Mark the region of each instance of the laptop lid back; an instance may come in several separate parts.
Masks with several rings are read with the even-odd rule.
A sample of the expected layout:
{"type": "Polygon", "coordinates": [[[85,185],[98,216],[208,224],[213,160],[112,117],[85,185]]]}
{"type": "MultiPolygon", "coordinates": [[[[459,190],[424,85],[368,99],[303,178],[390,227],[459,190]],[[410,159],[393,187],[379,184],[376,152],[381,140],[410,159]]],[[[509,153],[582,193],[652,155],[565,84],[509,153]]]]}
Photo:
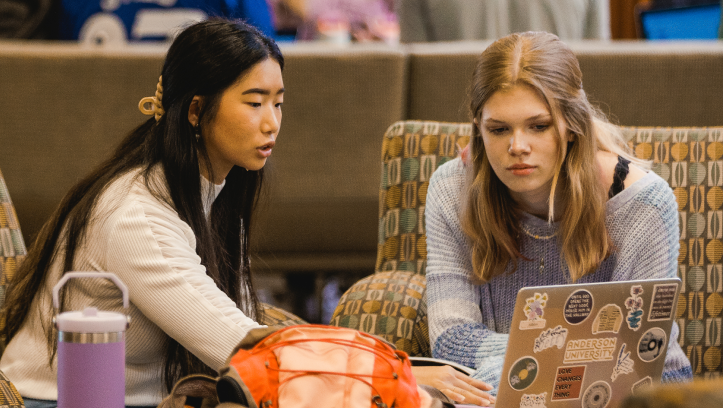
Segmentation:
{"type": "Polygon", "coordinates": [[[612,282],[523,288],[518,293],[497,399],[496,407],[569,407],[600,408],[617,406],[622,399],[640,387],[659,382],[669,341],[672,324],[674,319],[681,282],[677,278],[656,280],[612,282]]]}

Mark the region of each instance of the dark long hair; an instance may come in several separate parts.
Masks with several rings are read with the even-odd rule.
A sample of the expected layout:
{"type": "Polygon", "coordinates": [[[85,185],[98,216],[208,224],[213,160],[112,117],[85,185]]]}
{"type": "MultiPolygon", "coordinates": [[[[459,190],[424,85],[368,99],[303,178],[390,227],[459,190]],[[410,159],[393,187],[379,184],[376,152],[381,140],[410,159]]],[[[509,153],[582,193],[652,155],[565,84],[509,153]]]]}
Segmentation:
{"type": "MultiPolygon", "coordinates": [[[[82,244],[96,203],[106,187],[120,176],[139,167],[147,187],[157,198],[169,204],[194,231],[198,253],[210,277],[249,317],[258,319],[261,312],[251,281],[248,252],[253,210],[258,200],[264,171],[252,171],[236,166],[228,173],[225,186],[212,205],[210,220],[203,213],[200,164],[214,180],[210,162],[202,138],[198,141],[188,118],[189,107],[194,96],[204,96],[204,103],[198,119],[202,129],[214,119],[222,93],[257,63],[272,57],[283,69],[284,61],[277,45],[254,28],[243,23],[214,19],[191,26],[178,35],[168,51],[162,72],[162,104],[165,114],[158,120],[151,118],[130,133],[121,143],[112,156],[71,189],[39,234],[6,294],[6,324],[3,335],[8,342],[17,334],[29,313],[31,303],[42,285],[53,262],[63,258],[63,271],[72,270],[76,251],[82,244]],[[151,171],[159,166],[165,176],[166,186],[153,185],[151,171]],[[62,254],[57,251],[64,243],[67,247],[62,254]],[[165,187],[170,194],[163,194],[165,187]]],[[[179,378],[190,373],[216,373],[169,336],[164,359],[164,381],[168,391],[179,378]]],[[[48,338],[51,364],[57,349],[56,335],[47,322],[43,322],[48,338]]]]}

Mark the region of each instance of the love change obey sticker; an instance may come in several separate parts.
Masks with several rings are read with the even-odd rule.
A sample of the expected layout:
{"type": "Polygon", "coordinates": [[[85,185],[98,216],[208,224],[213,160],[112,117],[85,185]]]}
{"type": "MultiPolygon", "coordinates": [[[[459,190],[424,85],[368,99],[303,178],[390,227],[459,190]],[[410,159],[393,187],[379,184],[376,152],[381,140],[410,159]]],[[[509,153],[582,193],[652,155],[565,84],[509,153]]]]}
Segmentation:
{"type": "Polygon", "coordinates": [[[566,302],[563,310],[564,318],[569,324],[576,325],[582,323],[591,313],[593,306],[593,297],[589,291],[582,289],[577,291],[576,291],[569,296],[566,302]]]}
{"type": "Polygon", "coordinates": [[[652,362],[660,356],[666,345],[666,339],[667,337],[665,333],[661,328],[653,327],[645,332],[642,336],[638,344],[638,355],[640,359],[646,362],[652,362]]]}
{"type": "Polygon", "coordinates": [[[585,374],[586,366],[583,365],[579,366],[568,366],[557,367],[556,374],[551,400],[574,400],[579,399],[585,374]]]}
{"type": "Polygon", "coordinates": [[[653,294],[647,321],[662,321],[671,319],[673,315],[675,305],[673,304],[678,288],[678,284],[662,284],[658,285],[654,285],[653,294]]]}
{"type": "Polygon", "coordinates": [[[619,333],[623,318],[621,308],[615,304],[608,304],[601,308],[593,322],[592,333],[595,334],[608,332],[615,333],[619,333]]]}
{"type": "Polygon", "coordinates": [[[534,293],[534,296],[526,299],[524,310],[527,320],[521,321],[519,326],[520,330],[540,329],[545,327],[546,321],[543,317],[544,315],[544,310],[548,298],[547,293],[539,294],[541,293],[534,293]]]}
{"type": "Polygon", "coordinates": [[[612,392],[610,385],[604,381],[597,381],[587,388],[583,396],[581,403],[582,408],[605,408],[611,400],[612,392]]]}
{"type": "Polygon", "coordinates": [[[508,380],[511,387],[518,391],[523,390],[530,386],[534,381],[538,372],[538,363],[536,359],[530,356],[526,357],[523,357],[517,360],[512,366],[508,374],[508,380]]]}

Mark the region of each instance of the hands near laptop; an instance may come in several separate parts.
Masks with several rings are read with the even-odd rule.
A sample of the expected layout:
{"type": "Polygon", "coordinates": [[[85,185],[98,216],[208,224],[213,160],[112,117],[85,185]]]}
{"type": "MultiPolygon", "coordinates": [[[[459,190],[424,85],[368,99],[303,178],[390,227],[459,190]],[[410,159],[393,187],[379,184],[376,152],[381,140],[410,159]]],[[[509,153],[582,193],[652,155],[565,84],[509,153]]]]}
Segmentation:
{"type": "Polygon", "coordinates": [[[485,406],[495,402],[495,398],[486,392],[492,389],[492,386],[484,382],[472,378],[464,374],[449,366],[413,366],[412,371],[418,383],[432,386],[438,389],[455,402],[485,406]]]}

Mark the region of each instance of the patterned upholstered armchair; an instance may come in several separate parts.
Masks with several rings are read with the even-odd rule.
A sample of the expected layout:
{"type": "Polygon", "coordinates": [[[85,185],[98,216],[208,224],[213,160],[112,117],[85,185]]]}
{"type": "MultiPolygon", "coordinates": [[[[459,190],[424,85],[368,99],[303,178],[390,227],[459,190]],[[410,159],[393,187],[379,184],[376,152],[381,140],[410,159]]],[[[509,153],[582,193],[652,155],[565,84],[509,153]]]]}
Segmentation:
{"type": "MultiPolygon", "coordinates": [[[[5,291],[8,284],[14,276],[18,266],[25,256],[27,251],[16,215],[2,172],[0,172],[0,309],[3,306],[5,298],[5,291]]],[[[1,356],[5,345],[4,339],[0,339],[0,354],[1,356]]],[[[0,330],[5,327],[4,315],[0,317],[0,330]]]]}
{"type": "MultiPolygon", "coordinates": [[[[19,264],[24,258],[26,254],[26,249],[17,218],[2,172],[0,172],[0,309],[2,309],[5,299],[5,290],[9,281],[13,278],[19,264]]],[[[14,408],[22,408],[24,405],[21,397],[13,385],[4,373],[0,372],[0,403],[3,407],[14,408]]],[[[4,328],[5,322],[4,315],[0,315],[0,330],[4,328]]],[[[4,350],[5,344],[4,339],[0,339],[0,356],[4,350]]]]}
{"type": "MultiPolygon", "coordinates": [[[[456,157],[460,149],[468,144],[471,131],[470,124],[409,121],[393,123],[384,134],[382,150],[382,173],[380,193],[378,253],[375,273],[352,286],[342,297],[330,324],[356,328],[382,336],[413,356],[430,356],[425,296],[426,242],[424,218],[425,198],[430,176],[439,165],[456,157]]],[[[721,332],[723,312],[723,139],[723,127],[709,128],[622,128],[629,144],[637,156],[653,162],[652,170],[668,181],[678,201],[681,233],[680,240],[679,275],[684,283],[678,305],[676,318],[681,330],[679,342],[691,361],[694,374],[699,377],[719,377],[721,373],[721,332]]]]}

